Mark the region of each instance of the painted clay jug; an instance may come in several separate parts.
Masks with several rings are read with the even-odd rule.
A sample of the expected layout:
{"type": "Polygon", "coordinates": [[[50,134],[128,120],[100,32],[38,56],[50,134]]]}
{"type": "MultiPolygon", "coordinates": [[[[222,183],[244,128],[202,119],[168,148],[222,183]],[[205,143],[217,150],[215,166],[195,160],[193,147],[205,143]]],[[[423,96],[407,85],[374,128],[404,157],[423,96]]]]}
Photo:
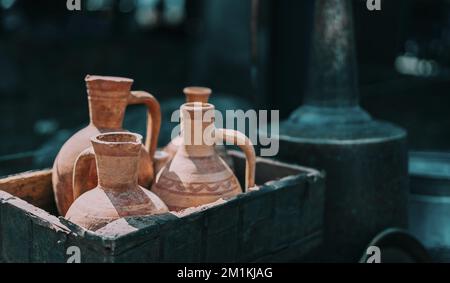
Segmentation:
{"type": "MultiPolygon", "coordinates": [[[[201,103],[208,103],[212,92],[211,88],[199,87],[187,87],[182,91],[185,95],[186,99],[186,103],[192,103],[196,102],[201,103]]],[[[163,150],[169,155],[168,157],[164,156],[164,158],[168,161],[174,157],[178,149],[182,143],[182,137],[178,136],[171,141],[163,150]]],[[[215,149],[221,158],[225,160],[228,165],[232,168],[234,168],[232,158],[227,154],[225,146],[221,145],[216,145],[215,149]]],[[[159,172],[157,169],[155,172],[159,172]]]]}
{"type": "MultiPolygon", "coordinates": [[[[57,156],[53,166],[52,180],[54,193],[58,210],[61,215],[65,215],[68,209],[73,202],[73,190],[72,186],[73,176],[73,165],[78,155],[84,150],[90,147],[90,138],[100,133],[115,132],[120,132],[125,131],[122,126],[127,105],[138,104],[145,104],[148,109],[148,116],[145,149],[141,155],[139,177],[139,184],[145,187],[149,188],[154,177],[153,162],[151,158],[155,152],[160,129],[161,117],[160,105],[156,99],[148,93],[140,91],[131,91],[131,87],[133,83],[132,79],[115,77],[89,76],[85,78],[88,95],[90,122],[88,126],[78,132],[69,139],[64,145],[57,156]]],[[[84,179],[85,183],[82,187],[88,190],[97,186],[97,179],[95,161],[86,164],[90,169],[84,179]]]]}
{"type": "Polygon", "coordinates": [[[142,138],[139,134],[117,132],[97,135],[91,139],[92,147],[87,149],[80,154],[74,166],[73,192],[75,201],[67,212],[66,218],[76,224],[88,230],[95,231],[118,219],[125,217],[154,215],[168,212],[167,206],[153,193],[138,185],[138,170],[142,145],[142,138]],[[95,158],[98,175],[98,186],[84,193],[80,180],[86,175],[89,168],[83,165],[86,160],[90,161],[95,158]]]}
{"type": "Polygon", "coordinates": [[[239,182],[227,164],[217,153],[215,149],[215,143],[222,141],[239,145],[246,155],[246,189],[254,187],[255,165],[255,153],[253,145],[247,137],[241,133],[233,130],[216,129],[214,125],[214,105],[201,103],[186,103],[181,108],[181,128],[182,142],[172,160],[168,162],[157,175],[151,190],[164,201],[171,211],[180,211],[191,207],[195,207],[214,202],[222,198],[233,197],[243,192],[239,182]]]}

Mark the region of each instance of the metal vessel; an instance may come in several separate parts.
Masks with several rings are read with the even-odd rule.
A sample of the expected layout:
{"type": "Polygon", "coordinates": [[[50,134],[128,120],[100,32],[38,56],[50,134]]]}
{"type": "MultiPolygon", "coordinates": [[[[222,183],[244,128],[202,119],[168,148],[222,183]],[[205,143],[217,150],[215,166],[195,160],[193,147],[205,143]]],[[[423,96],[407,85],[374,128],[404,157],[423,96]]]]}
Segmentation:
{"type": "Polygon", "coordinates": [[[359,97],[351,0],[316,0],[315,5],[315,13],[306,93],[304,99],[304,104],[294,112],[288,120],[280,125],[280,159],[325,170],[327,174],[327,186],[325,210],[325,244],[321,259],[332,261],[356,261],[367,244],[376,234],[389,227],[406,227],[408,222],[407,198],[408,193],[407,151],[406,131],[392,124],[375,120],[359,106],[359,97]]]}
{"type": "Polygon", "coordinates": [[[450,262],[450,154],[442,152],[412,152],[410,155],[410,176],[411,180],[410,197],[410,213],[409,228],[410,232],[423,242],[426,247],[435,261],[442,262],[450,262]]]}

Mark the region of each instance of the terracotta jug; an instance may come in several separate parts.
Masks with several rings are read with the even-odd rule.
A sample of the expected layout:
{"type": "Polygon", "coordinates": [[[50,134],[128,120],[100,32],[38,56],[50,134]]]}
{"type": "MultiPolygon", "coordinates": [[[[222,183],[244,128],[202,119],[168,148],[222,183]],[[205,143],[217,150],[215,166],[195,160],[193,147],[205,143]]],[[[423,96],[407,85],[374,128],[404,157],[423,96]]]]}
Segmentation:
{"type": "MultiPolygon", "coordinates": [[[[90,122],[88,126],[78,132],[69,139],[63,146],[55,160],[53,167],[52,181],[57,207],[60,215],[65,215],[68,209],[73,202],[73,191],[72,187],[73,175],[73,165],[78,155],[84,150],[90,147],[90,138],[96,134],[110,132],[123,132],[122,126],[127,105],[136,104],[145,104],[148,109],[148,116],[145,149],[141,155],[139,177],[139,184],[145,187],[149,188],[154,177],[153,162],[151,158],[155,152],[160,129],[161,119],[160,105],[156,99],[148,93],[140,91],[131,91],[131,87],[133,83],[133,79],[114,77],[92,76],[88,75],[85,80],[88,94],[90,122]]],[[[90,168],[84,179],[86,183],[82,186],[87,190],[94,188],[97,184],[97,179],[95,162],[85,164],[90,168]]]]}
{"type": "MultiPolygon", "coordinates": [[[[201,87],[187,87],[182,91],[185,95],[186,99],[186,103],[192,103],[196,102],[201,103],[208,103],[212,92],[211,88],[201,87]]],[[[163,150],[170,156],[164,158],[168,161],[174,157],[178,149],[182,143],[182,137],[178,136],[171,141],[163,150]]],[[[225,146],[221,145],[216,145],[215,149],[221,158],[225,160],[228,165],[232,168],[234,167],[232,159],[227,153],[225,146]]],[[[159,172],[157,169],[155,172],[159,172]]]]}
{"type": "Polygon", "coordinates": [[[74,166],[73,191],[74,202],[67,213],[66,218],[84,228],[90,230],[95,231],[120,218],[134,216],[144,216],[169,212],[167,206],[153,193],[138,185],[138,170],[142,148],[142,137],[138,134],[118,132],[97,135],[91,139],[93,147],[87,149],[80,154],[74,166]],[[95,158],[98,175],[98,186],[83,194],[84,190],[80,181],[87,174],[89,169],[83,163],[95,158]]]}
{"type": "Polygon", "coordinates": [[[181,128],[182,142],[173,158],[157,175],[152,191],[164,201],[171,211],[178,211],[214,202],[220,199],[235,196],[243,192],[237,179],[227,164],[215,151],[215,143],[222,140],[239,145],[246,155],[246,189],[254,187],[255,183],[255,153],[253,145],[247,137],[241,133],[233,130],[216,129],[214,125],[214,105],[202,103],[186,103],[181,108],[181,128]]]}

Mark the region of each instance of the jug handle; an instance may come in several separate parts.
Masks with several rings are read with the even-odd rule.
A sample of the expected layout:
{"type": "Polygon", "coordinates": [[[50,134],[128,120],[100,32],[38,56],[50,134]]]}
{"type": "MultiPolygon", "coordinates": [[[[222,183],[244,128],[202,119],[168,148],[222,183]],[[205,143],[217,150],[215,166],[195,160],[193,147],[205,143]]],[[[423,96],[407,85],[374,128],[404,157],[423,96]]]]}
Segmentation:
{"type": "Polygon", "coordinates": [[[254,187],[255,185],[255,179],[256,157],[255,150],[253,145],[249,138],[240,132],[234,130],[226,129],[216,129],[215,133],[216,141],[221,140],[239,146],[244,153],[246,157],[246,167],[245,188],[245,192],[254,187]]]}
{"type": "Polygon", "coordinates": [[[91,169],[92,164],[95,164],[95,154],[92,147],[90,147],[79,154],[74,164],[73,175],[73,197],[74,201],[80,196],[87,191],[87,186],[85,181],[91,169]]]}
{"type": "Polygon", "coordinates": [[[159,136],[161,124],[161,110],[160,105],[158,101],[154,96],[147,92],[143,91],[132,91],[128,101],[128,105],[133,105],[142,104],[146,105],[148,110],[147,119],[147,129],[146,136],[145,147],[149,153],[151,158],[154,156],[157,148],[157,144],[159,136]]]}

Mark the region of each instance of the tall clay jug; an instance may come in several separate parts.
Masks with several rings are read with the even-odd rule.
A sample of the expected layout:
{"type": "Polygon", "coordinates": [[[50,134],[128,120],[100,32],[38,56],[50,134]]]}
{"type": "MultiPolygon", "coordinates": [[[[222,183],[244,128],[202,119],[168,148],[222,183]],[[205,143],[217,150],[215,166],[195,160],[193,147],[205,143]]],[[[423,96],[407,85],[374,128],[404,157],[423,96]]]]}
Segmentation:
{"type": "MultiPolygon", "coordinates": [[[[182,91],[185,95],[186,99],[186,103],[208,103],[212,92],[211,88],[201,87],[187,87],[182,91]]],[[[168,154],[167,161],[174,157],[178,149],[182,143],[182,137],[178,136],[171,141],[164,149],[164,152],[168,154]]],[[[230,156],[227,154],[225,146],[221,145],[216,145],[215,149],[222,159],[223,158],[230,167],[233,168],[233,162],[230,156]]],[[[160,172],[157,169],[156,173],[160,172]]]]}
{"type": "Polygon", "coordinates": [[[123,133],[114,133],[100,134],[92,138],[92,148],[88,148],[80,154],[74,166],[73,191],[75,200],[67,212],[66,218],[84,228],[90,230],[95,231],[118,219],[125,217],[159,214],[168,212],[167,206],[153,193],[138,185],[138,169],[142,147],[142,136],[135,134],[123,133]],[[89,169],[82,163],[86,160],[91,160],[95,158],[98,175],[98,187],[84,193],[81,181],[89,169]]]}
{"type": "Polygon", "coordinates": [[[227,164],[217,153],[215,149],[215,143],[220,140],[239,145],[246,155],[246,189],[254,187],[255,183],[255,152],[251,141],[243,134],[234,130],[216,129],[214,125],[214,105],[202,103],[186,103],[181,108],[181,128],[182,142],[173,158],[157,175],[152,191],[164,201],[171,211],[179,211],[191,207],[195,207],[214,202],[220,199],[235,196],[243,192],[237,179],[227,164]]]}
{"type": "MultiPolygon", "coordinates": [[[[147,188],[151,185],[154,175],[153,162],[152,157],[156,149],[160,129],[161,119],[161,112],[159,103],[151,94],[140,91],[131,91],[131,87],[133,83],[133,79],[114,77],[92,76],[88,75],[85,80],[87,88],[89,107],[90,122],[88,126],[78,132],[74,135],[64,144],[57,157],[54,163],[52,176],[53,186],[57,207],[60,215],[65,215],[68,209],[73,202],[73,190],[72,186],[73,176],[73,167],[77,157],[80,153],[91,146],[90,142],[90,138],[100,133],[115,132],[120,132],[125,131],[122,126],[127,105],[138,104],[145,104],[148,109],[148,116],[145,149],[141,156],[139,169],[139,184],[147,188]]],[[[90,169],[84,179],[85,183],[82,187],[87,190],[94,188],[97,184],[97,178],[95,162],[93,161],[84,163],[90,169]]]]}

